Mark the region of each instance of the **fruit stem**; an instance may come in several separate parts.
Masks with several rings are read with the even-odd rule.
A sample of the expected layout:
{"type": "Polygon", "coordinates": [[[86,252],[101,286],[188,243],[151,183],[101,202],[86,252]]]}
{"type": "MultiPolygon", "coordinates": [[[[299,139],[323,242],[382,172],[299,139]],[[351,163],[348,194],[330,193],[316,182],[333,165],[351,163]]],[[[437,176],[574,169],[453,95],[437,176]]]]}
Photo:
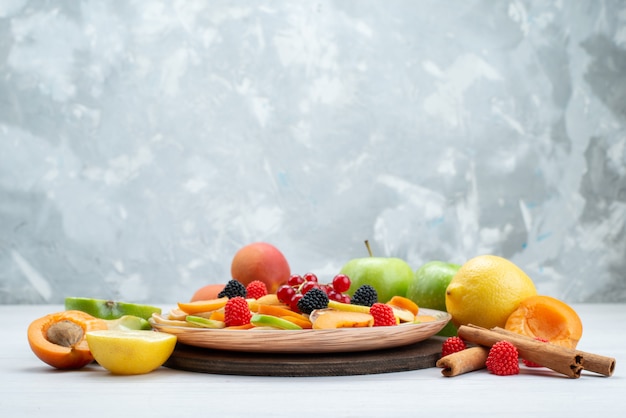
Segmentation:
{"type": "Polygon", "coordinates": [[[368,240],[365,240],[364,242],[370,257],[373,257],[373,254],[368,240]]]}

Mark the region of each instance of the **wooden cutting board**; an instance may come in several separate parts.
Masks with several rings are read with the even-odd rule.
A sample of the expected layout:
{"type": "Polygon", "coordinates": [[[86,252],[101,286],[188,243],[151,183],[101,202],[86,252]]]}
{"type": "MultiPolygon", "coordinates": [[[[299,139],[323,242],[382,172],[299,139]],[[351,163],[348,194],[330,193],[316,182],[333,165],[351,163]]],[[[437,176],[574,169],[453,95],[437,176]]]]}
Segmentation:
{"type": "Polygon", "coordinates": [[[338,376],[372,374],[407,371],[433,367],[440,356],[443,337],[435,337],[407,346],[390,349],[362,352],[310,354],[284,354],[250,353],[216,350],[194,347],[178,343],[171,357],[164,365],[169,368],[195,372],[230,375],[267,376],[338,376]]]}

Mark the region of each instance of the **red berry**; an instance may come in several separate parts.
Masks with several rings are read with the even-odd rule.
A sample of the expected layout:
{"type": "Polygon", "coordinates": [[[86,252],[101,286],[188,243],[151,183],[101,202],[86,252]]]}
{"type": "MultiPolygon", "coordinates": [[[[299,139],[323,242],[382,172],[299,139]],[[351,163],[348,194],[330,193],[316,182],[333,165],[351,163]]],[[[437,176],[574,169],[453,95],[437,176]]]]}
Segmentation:
{"type": "Polygon", "coordinates": [[[309,282],[318,282],[318,280],[317,276],[313,273],[306,273],[303,277],[304,281],[309,282]]]}
{"type": "Polygon", "coordinates": [[[447,338],[442,345],[442,352],[441,356],[444,357],[450,354],[461,351],[466,349],[467,347],[465,343],[461,338],[457,336],[447,338]]]}
{"type": "Polygon", "coordinates": [[[370,309],[370,313],[374,318],[374,322],[373,326],[393,326],[397,324],[393,309],[391,306],[383,303],[374,303],[370,309]]]}
{"type": "Polygon", "coordinates": [[[297,286],[303,283],[304,281],[304,279],[299,275],[294,275],[290,276],[287,282],[288,285],[293,286],[297,286]]]}
{"type": "Polygon", "coordinates": [[[251,319],[252,315],[247,302],[244,297],[239,296],[235,296],[237,297],[230,298],[226,304],[224,313],[225,321],[225,326],[234,326],[245,325],[249,323],[251,319]]]}
{"type": "Polygon", "coordinates": [[[310,290],[314,288],[319,288],[319,284],[316,282],[310,281],[306,281],[302,286],[300,290],[300,293],[303,295],[307,293],[310,290]]]}
{"type": "Polygon", "coordinates": [[[351,303],[351,299],[349,295],[345,294],[341,294],[341,298],[337,300],[343,303],[350,304],[351,303]]]}
{"type": "Polygon", "coordinates": [[[332,285],[334,289],[338,292],[342,293],[347,291],[350,288],[351,282],[348,276],[343,274],[338,274],[333,278],[332,285]]]}
{"type": "Polygon", "coordinates": [[[277,297],[279,301],[287,304],[291,301],[292,297],[296,294],[296,290],[292,287],[288,285],[282,285],[277,291],[277,297]]]}
{"type": "Polygon", "coordinates": [[[330,285],[325,284],[321,284],[320,286],[319,284],[319,288],[325,292],[328,296],[329,295],[331,291],[332,292],[334,291],[332,286],[330,285]]]}
{"type": "Polygon", "coordinates": [[[300,312],[300,311],[297,305],[301,298],[302,299],[304,295],[300,293],[295,293],[292,298],[289,302],[290,309],[294,311],[295,312],[300,312]]]}
{"type": "Polygon", "coordinates": [[[264,282],[257,280],[253,280],[255,281],[250,282],[246,288],[246,293],[248,298],[258,299],[268,294],[267,288],[264,282]]]}
{"type": "Polygon", "coordinates": [[[489,352],[486,362],[487,369],[494,374],[501,376],[519,374],[519,366],[518,351],[514,345],[507,341],[499,341],[492,346],[489,352]]]}

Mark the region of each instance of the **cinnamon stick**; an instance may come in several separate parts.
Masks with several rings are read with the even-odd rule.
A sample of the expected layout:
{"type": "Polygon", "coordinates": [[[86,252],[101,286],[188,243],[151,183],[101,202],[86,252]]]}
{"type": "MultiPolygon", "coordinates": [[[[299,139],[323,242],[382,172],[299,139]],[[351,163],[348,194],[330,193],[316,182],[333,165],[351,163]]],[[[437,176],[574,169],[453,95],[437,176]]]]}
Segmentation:
{"type": "Polygon", "coordinates": [[[451,377],[477,370],[487,367],[485,363],[488,355],[489,350],[484,347],[476,346],[454,353],[448,355],[439,359],[435,365],[442,368],[442,376],[451,377]]]}
{"type": "MultiPolygon", "coordinates": [[[[616,362],[615,358],[600,355],[579,350],[575,350],[578,354],[582,356],[584,360],[582,365],[584,370],[590,371],[596,373],[606,376],[612,376],[614,371],[616,362]]],[[[525,336],[513,333],[514,332],[501,328],[497,327],[492,329],[493,331],[503,335],[517,335],[522,338],[525,338],[529,340],[535,340],[531,337],[525,336]]]]}
{"type": "Polygon", "coordinates": [[[575,350],[544,343],[536,340],[530,340],[516,333],[505,334],[472,325],[467,325],[459,327],[457,334],[460,338],[473,343],[484,346],[489,347],[498,342],[504,340],[513,344],[517,349],[521,357],[525,359],[542,365],[566,376],[572,378],[579,378],[583,367],[583,355],[575,350]]]}

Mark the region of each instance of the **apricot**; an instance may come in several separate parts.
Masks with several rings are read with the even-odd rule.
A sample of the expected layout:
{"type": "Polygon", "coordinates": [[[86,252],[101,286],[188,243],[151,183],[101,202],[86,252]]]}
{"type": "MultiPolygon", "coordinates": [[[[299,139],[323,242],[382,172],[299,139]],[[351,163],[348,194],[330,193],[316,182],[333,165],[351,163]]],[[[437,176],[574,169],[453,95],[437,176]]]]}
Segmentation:
{"type": "Polygon", "coordinates": [[[190,302],[193,302],[201,300],[206,300],[217,299],[219,294],[224,288],[226,284],[210,284],[202,287],[197,290],[191,297],[190,302]]]}
{"type": "Polygon", "coordinates": [[[569,348],[575,348],[582,335],[582,323],[577,313],[568,304],[550,296],[538,295],[524,299],[519,306],[508,318],[505,325],[505,329],[529,337],[542,339],[554,344],[569,348]]]}
{"type": "Polygon", "coordinates": [[[90,331],[109,329],[106,321],[81,311],[69,310],[50,314],[35,320],[29,326],[27,332],[28,341],[31,349],[38,358],[50,366],[60,369],[80,369],[94,360],[85,337],[86,333],[90,331]]]}
{"type": "Polygon", "coordinates": [[[246,286],[251,282],[255,280],[259,280],[265,283],[269,293],[276,293],[278,287],[286,282],[289,278],[291,271],[288,263],[281,251],[271,244],[262,242],[256,242],[243,247],[236,252],[231,264],[231,272],[232,278],[237,280],[246,286]]]}

